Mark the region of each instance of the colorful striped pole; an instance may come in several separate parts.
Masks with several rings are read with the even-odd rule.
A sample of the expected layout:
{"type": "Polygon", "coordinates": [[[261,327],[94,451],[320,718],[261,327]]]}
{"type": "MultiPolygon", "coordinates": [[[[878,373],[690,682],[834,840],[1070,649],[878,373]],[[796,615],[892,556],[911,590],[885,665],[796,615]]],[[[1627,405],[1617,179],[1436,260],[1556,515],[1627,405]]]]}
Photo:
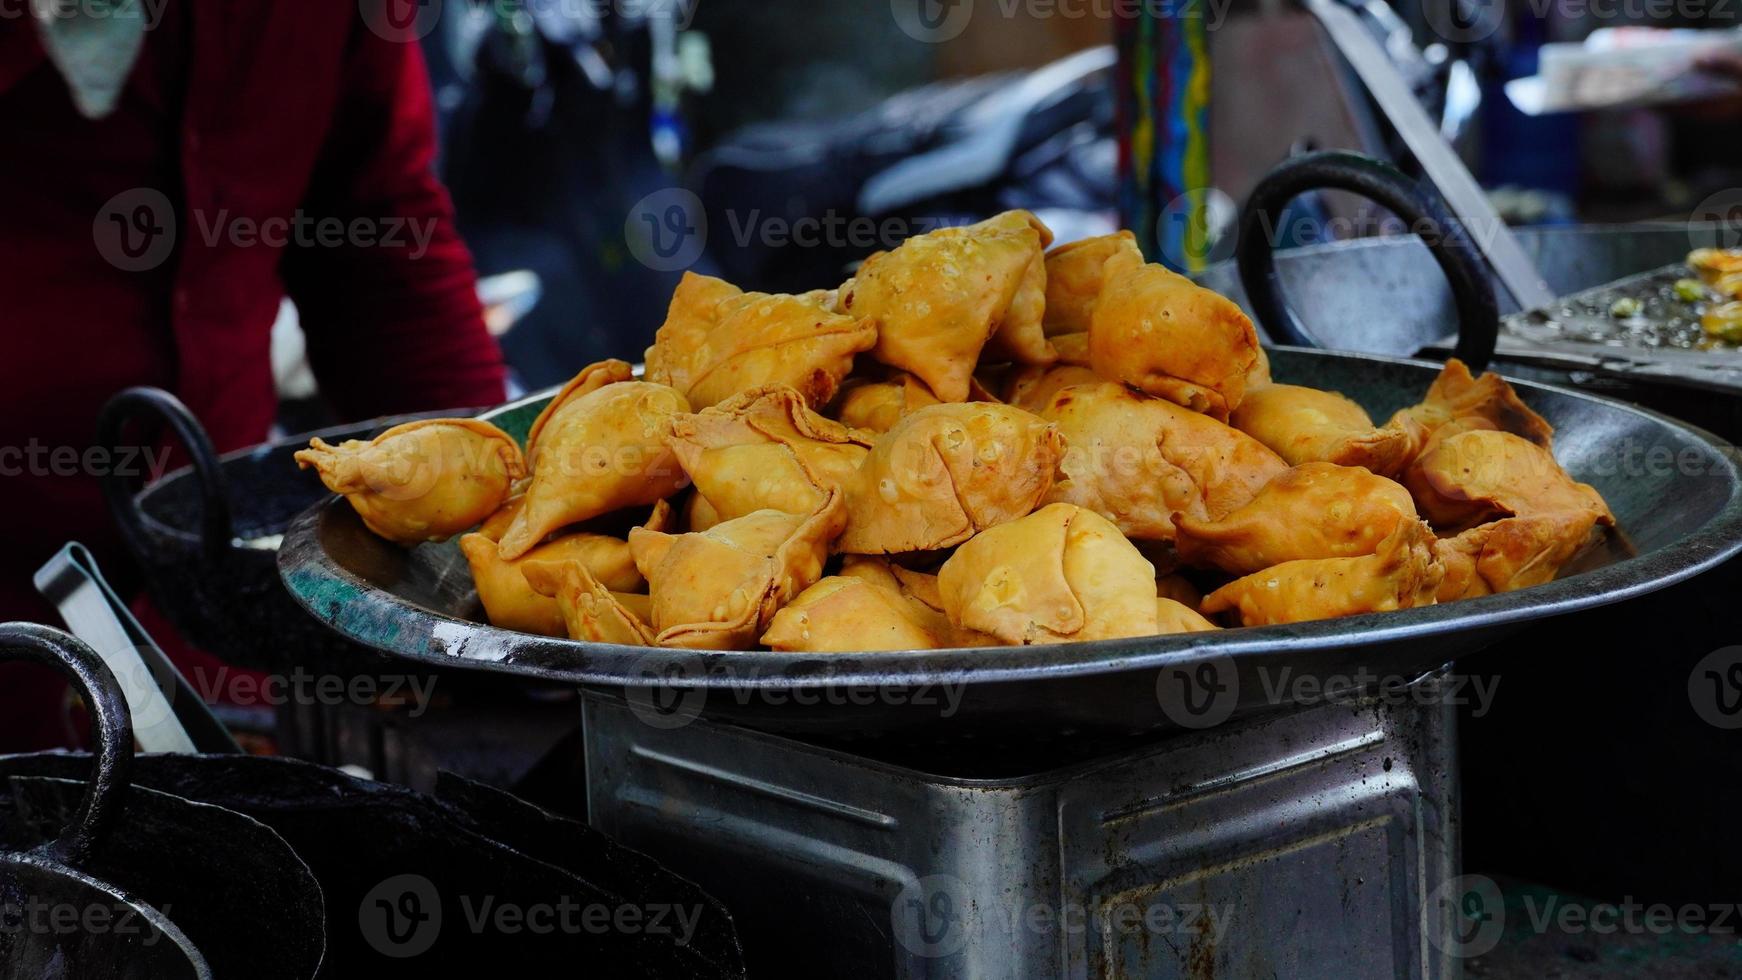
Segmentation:
{"type": "Polygon", "coordinates": [[[1117,21],[1120,200],[1122,223],[1136,232],[1147,256],[1182,271],[1197,271],[1206,266],[1210,244],[1207,228],[1209,173],[1208,116],[1211,87],[1206,0],[1151,0],[1128,7],[1117,21]]]}

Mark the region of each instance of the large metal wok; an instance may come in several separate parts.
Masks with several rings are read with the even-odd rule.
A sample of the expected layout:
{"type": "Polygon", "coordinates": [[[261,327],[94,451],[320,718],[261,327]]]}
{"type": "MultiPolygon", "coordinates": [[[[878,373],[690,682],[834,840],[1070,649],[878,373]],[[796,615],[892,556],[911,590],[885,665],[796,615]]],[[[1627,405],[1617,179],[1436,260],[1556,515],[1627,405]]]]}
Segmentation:
{"type": "Polygon", "coordinates": [[[1451,216],[1433,189],[1374,159],[1327,150],[1291,158],[1270,171],[1244,204],[1234,246],[1237,260],[1216,264],[1196,276],[1200,283],[1237,301],[1274,342],[1381,354],[1442,356],[1452,349],[1474,365],[1492,360],[1510,374],[1637,402],[1737,439],[1742,420],[1742,353],[1592,343],[1550,338],[1536,325],[1540,317],[1557,318],[1560,304],[1522,311],[1510,291],[1493,287],[1503,270],[1490,267],[1483,246],[1513,240],[1519,265],[1512,276],[1541,277],[1548,293],[1562,298],[1683,262],[1690,248],[1735,242],[1737,230],[1721,222],[1544,228],[1467,227],[1451,216]],[[1356,239],[1275,252],[1272,246],[1279,230],[1301,227],[1288,202],[1328,188],[1352,192],[1380,204],[1420,235],[1356,239]]]}
{"type": "MultiPolygon", "coordinates": [[[[1648,411],[1562,389],[1520,382],[1521,395],[1557,428],[1557,454],[1573,475],[1600,488],[1619,518],[1621,533],[1558,581],[1524,591],[1409,611],[1215,633],[1014,648],[816,655],[766,652],[692,652],[584,643],[515,633],[485,625],[463,556],[452,542],[404,550],[370,534],[343,500],[332,498],[300,515],[287,530],[278,560],[288,591],[314,615],[353,640],[410,660],[622,689],[653,723],[676,724],[700,713],[774,731],[847,734],[926,729],[926,735],[1129,731],[1203,725],[1292,701],[1312,680],[1409,679],[1492,642],[1528,621],[1577,611],[1658,589],[1710,568],[1742,548],[1742,476],[1709,434],[1648,411]]],[[[1429,362],[1278,347],[1271,356],[1278,380],[1344,391],[1380,418],[1419,399],[1439,369],[1429,362]]],[[[485,416],[520,438],[549,393],[496,409],[485,416]]]]}

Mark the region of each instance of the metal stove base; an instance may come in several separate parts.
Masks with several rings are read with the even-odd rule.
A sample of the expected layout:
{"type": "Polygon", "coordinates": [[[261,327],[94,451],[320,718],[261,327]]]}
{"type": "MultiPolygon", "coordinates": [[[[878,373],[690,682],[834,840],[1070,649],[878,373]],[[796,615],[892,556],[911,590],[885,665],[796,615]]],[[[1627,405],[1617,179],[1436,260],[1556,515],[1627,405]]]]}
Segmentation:
{"type": "Polygon", "coordinates": [[[1448,950],[1452,909],[1438,894],[1452,884],[1458,857],[1454,709],[1425,698],[1318,705],[1165,741],[1022,778],[970,779],[931,775],[804,743],[698,720],[674,729],[650,725],[621,701],[591,693],[584,702],[591,823],[625,844],[648,853],[725,901],[738,924],[753,977],[783,975],[913,978],[1136,977],[1441,978],[1462,974],[1448,950]]]}

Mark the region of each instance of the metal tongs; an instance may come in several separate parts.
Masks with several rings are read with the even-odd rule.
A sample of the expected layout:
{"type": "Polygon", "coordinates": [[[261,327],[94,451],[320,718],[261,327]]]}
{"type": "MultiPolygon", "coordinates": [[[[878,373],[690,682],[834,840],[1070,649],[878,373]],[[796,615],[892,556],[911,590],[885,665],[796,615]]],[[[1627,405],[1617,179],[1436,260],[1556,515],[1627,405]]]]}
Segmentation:
{"type": "Polygon", "coordinates": [[[234,754],[243,750],[106,582],[88,549],[75,541],[67,545],[35,573],[34,582],[39,592],[57,607],[69,630],[95,650],[116,677],[132,715],[134,737],[145,753],[234,754]]]}

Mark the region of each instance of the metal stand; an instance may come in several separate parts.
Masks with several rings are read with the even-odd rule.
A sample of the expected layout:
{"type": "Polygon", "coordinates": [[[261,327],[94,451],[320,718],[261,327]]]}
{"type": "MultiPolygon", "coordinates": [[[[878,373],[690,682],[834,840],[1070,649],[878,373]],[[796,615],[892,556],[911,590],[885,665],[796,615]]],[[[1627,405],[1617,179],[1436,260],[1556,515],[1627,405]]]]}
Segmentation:
{"type": "Polygon", "coordinates": [[[1443,702],[1438,674],[1411,687],[1409,697],[1318,704],[1021,777],[984,779],[937,776],[791,740],[698,720],[674,729],[648,725],[621,700],[591,692],[584,699],[590,812],[593,825],[702,885],[726,903],[740,930],[752,974],[876,977],[1329,976],[1352,978],[1459,976],[1456,961],[1441,951],[1454,908],[1440,897],[1458,862],[1454,710],[1443,702]]]}

